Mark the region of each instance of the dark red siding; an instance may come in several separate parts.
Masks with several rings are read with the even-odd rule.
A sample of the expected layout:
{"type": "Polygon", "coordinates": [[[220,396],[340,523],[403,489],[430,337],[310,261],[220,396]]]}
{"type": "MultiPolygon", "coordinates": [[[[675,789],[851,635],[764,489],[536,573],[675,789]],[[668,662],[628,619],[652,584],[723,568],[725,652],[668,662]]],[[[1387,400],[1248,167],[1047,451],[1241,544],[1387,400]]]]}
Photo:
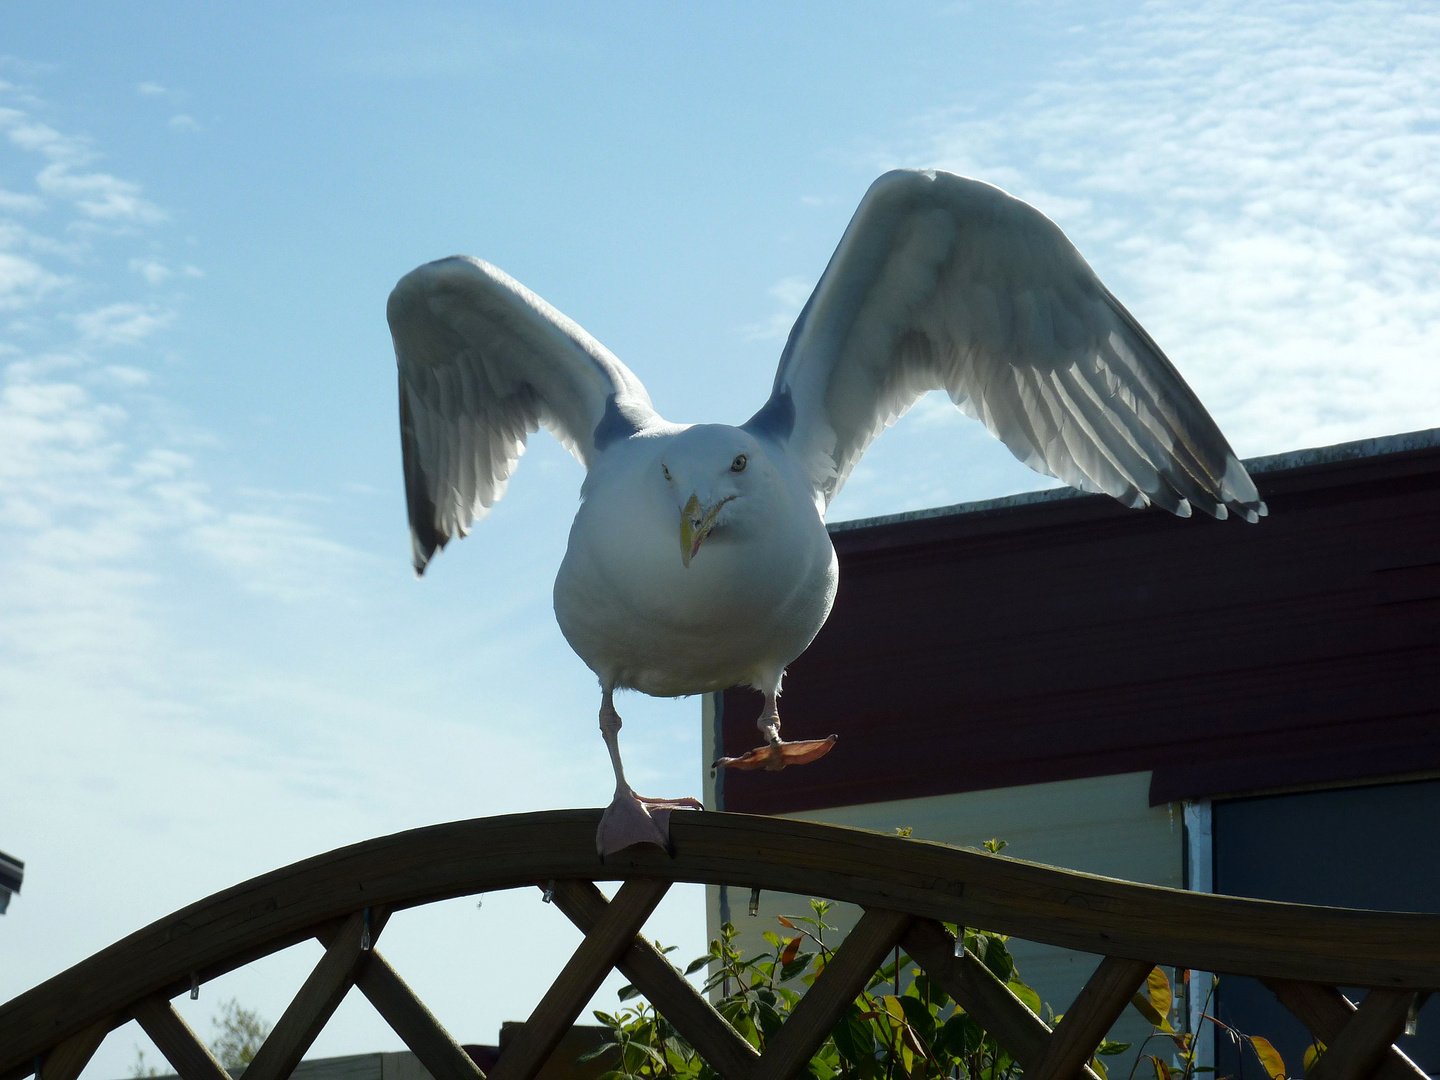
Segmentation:
{"type": "MultiPolygon", "coordinates": [[[[1440,449],[1425,448],[1354,458],[1340,448],[1317,454],[1326,461],[1256,473],[1272,514],[1257,525],[1126,510],[1104,496],[1083,496],[840,530],[832,535],[842,564],[839,596],[829,623],[787,676],[780,714],[789,739],[840,735],[835,751],[818,763],[778,773],[726,773],[722,801],[728,810],[773,813],[1153,769],[1152,803],[1297,784],[1440,769],[1440,449]]],[[[723,698],[722,739],[727,755],[755,746],[759,695],[731,690],[723,698]]]]}

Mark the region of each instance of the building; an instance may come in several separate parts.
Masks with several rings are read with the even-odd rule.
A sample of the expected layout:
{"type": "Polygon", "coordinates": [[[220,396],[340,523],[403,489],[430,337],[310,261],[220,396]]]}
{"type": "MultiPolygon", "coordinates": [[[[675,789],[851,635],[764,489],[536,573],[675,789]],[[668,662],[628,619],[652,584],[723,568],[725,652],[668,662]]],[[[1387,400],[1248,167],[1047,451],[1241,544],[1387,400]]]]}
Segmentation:
{"type": "MultiPolygon", "coordinates": [[[[1439,429],[1248,461],[1271,515],[1258,525],[1128,510],[1108,498],[1064,489],[830,526],[842,568],[839,596],[827,626],[787,675],[782,713],[787,738],[840,737],[835,751],[819,762],[780,774],[731,772],[707,779],[707,805],[723,810],[786,815],[875,829],[912,828],[918,837],[968,845],[1003,837],[1016,857],[1143,882],[1303,902],[1440,911],[1440,477],[1439,429]]],[[[1213,1011],[1245,1032],[1272,1035],[1295,1075],[1308,1037],[1260,985],[1223,979],[1213,1011]]],[[[1099,958],[1016,942],[1021,973],[1060,1013],[1099,958]]],[[[705,700],[706,744],[713,758],[755,746],[759,695],[734,689],[705,700]]],[[[710,930],[726,917],[754,936],[797,905],[796,897],[764,897],[755,923],[723,890],[711,889],[710,930]]],[[[1440,1071],[1440,1010],[1431,1005],[1405,1049],[1430,1073],[1440,1071]]],[[[1117,1038],[1132,1039],[1147,1030],[1137,1015],[1117,1026],[1117,1038]]],[[[1220,1075],[1240,1073],[1228,1047],[1221,1047],[1220,1075]]]]}

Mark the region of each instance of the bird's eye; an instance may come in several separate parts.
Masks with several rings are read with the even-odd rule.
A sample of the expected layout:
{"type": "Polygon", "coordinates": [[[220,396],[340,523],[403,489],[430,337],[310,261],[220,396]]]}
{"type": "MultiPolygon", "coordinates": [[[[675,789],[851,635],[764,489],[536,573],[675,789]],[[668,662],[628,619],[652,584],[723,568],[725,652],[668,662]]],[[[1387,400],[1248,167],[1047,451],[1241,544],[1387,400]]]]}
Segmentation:
{"type": "Polygon", "coordinates": [[[736,472],[742,472],[746,467],[748,458],[745,454],[739,454],[733,459],[731,467],[731,471],[736,472]]]}
{"type": "Polygon", "coordinates": [[[666,480],[671,482],[672,478],[667,466],[662,462],[662,471],[666,480]]]}

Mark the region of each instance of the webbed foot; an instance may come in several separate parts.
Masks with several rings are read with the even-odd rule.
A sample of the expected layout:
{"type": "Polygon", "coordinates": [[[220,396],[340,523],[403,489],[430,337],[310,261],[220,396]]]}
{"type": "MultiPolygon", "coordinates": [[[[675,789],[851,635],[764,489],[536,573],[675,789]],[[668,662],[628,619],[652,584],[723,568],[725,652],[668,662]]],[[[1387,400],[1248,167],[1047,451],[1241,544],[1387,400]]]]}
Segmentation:
{"type": "Polygon", "coordinates": [[[819,759],[829,752],[837,740],[837,736],[833,735],[823,740],[804,740],[789,742],[777,740],[751,750],[737,757],[723,757],[714,762],[714,767],[746,770],[765,769],[769,771],[778,771],[789,766],[809,763],[819,759]]]}
{"type": "Polygon", "coordinates": [[[702,804],[693,798],[661,799],[639,796],[627,787],[617,788],[611,803],[604,812],[597,834],[597,851],[601,858],[636,844],[653,843],[671,852],[668,830],[671,811],[676,810],[703,810],[702,804]]]}

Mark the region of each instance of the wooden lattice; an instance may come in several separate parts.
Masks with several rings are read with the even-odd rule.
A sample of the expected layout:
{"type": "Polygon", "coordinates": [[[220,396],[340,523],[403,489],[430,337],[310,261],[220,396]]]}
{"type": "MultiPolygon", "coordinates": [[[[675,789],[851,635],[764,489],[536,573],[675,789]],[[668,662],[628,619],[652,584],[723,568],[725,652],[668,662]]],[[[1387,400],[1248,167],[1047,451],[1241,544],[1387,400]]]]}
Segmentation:
{"type": "Polygon", "coordinates": [[[678,813],[673,820],[674,855],[639,847],[600,862],[593,850],[599,811],[571,811],[482,819],[402,833],[328,853],[236,886],[147,927],[0,1007],[0,1080],[74,1080],[111,1029],[136,1019],[184,1080],[231,1080],[170,1004],[190,987],[313,935],[326,950],[245,1073],[245,1080],[286,1080],[350,989],[357,986],[436,1080],[532,1080],[611,969],[618,968],[726,1080],[793,1080],[892,949],[901,947],[1020,1062],[1027,1080],[1097,1080],[1086,1063],[1155,964],[1256,976],[1328,1047],[1308,1080],[1422,1080],[1424,1074],[1393,1045],[1418,1000],[1440,985],[1440,916],[1335,909],[1203,895],[1106,879],[927,842],[810,823],[730,814],[678,813]],[[457,896],[528,885],[538,885],[586,936],[487,1078],[374,946],[390,917],[403,909],[457,896]],[[865,913],[761,1055],[640,934],[646,919],[675,881],[795,892],[859,904],[865,913]],[[1053,1031],[945,929],[946,921],[1101,955],[1103,961],[1053,1031]],[[1371,989],[1357,1009],[1336,986],[1371,989]],[[594,881],[623,882],[608,902],[594,881]]]}

